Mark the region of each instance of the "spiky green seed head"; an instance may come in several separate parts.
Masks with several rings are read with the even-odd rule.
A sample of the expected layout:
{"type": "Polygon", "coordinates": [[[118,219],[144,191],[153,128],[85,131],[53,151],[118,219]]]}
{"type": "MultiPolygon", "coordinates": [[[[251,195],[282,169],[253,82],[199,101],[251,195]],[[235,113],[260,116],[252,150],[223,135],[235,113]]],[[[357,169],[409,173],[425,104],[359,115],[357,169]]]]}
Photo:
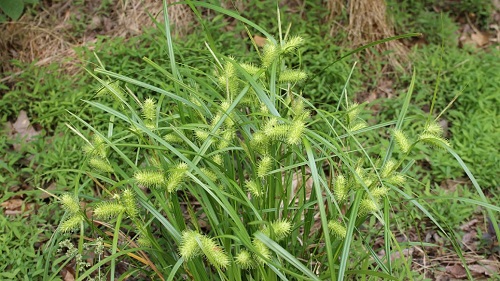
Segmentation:
{"type": "Polygon", "coordinates": [[[130,189],[129,190],[128,188],[123,191],[123,195],[121,200],[123,203],[123,207],[124,205],[127,214],[130,218],[134,218],[138,215],[139,211],[137,206],[136,197],[135,193],[130,189]]]}
{"type": "MultiPolygon", "coordinates": [[[[224,65],[224,76],[227,78],[232,78],[236,76],[236,70],[234,64],[230,61],[228,59],[224,65]]],[[[235,60],[233,59],[235,58],[230,56],[229,59],[231,60],[235,60]]]]}
{"type": "Polygon", "coordinates": [[[269,114],[269,109],[266,104],[262,103],[261,102],[259,109],[261,114],[264,115],[269,114]]]}
{"type": "Polygon", "coordinates": [[[336,179],[335,181],[335,185],[333,191],[335,198],[337,201],[338,202],[342,202],[346,200],[348,195],[348,188],[347,186],[345,177],[341,174],[339,174],[336,179]]]}
{"type": "Polygon", "coordinates": [[[139,246],[142,247],[151,247],[152,245],[152,244],[149,238],[145,235],[141,234],[137,239],[136,241],[139,246]]]}
{"type": "Polygon", "coordinates": [[[266,155],[267,156],[263,156],[258,163],[257,168],[257,176],[261,178],[262,178],[271,170],[272,166],[272,159],[270,156],[266,155]]]}
{"type": "Polygon", "coordinates": [[[245,270],[248,269],[252,269],[254,266],[254,262],[252,257],[250,253],[246,250],[242,250],[236,255],[235,259],[238,266],[240,266],[240,268],[245,270]]]}
{"type": "Polygon", "coordinates": [[[216,128],[215,127],[219,122],[222,118],[223,114],[222,112],[218,112],[212,119],[210,123],[210,128],[212,129],[216,128]]]}
{"type": "Polygon", "coordinates": [[[344,239],[346,238],[347,230],[344,225],[340,222],[335,220],[330,220],[328,223],[328,228],[333,235],[337,238],[344,239]]]}
{"type": "Polygon", "coordinates": [[[370,191],[373,198],[376,199],[386,196],[388,192],[390,189],[386,187],[377,187],[370,190],[370,191]]]}
{"type": "Polygon", "coordinates": [[[219,154],[217,154],[212,157],[212,161],[216,164],[220,166],[222,166],[223,163],[223,159],[221,155],[219,154]]]}
{"type": "Polygon", "coordinates": [[[302,140],[302,136],[305,129],[305,123],[301,120],[294,120],[290,126],[286,142],[290,145],[296,145],[300,144],[302,140]]]}
{"type": "Polygon", "coordinates": [[[358,216],[362,216],[371,213],[376,212],[379,208],[376,202],[372,201],[374,200],[367,198],[361,201],[360,204],[358,215],[358,216]]]}
{"type": "Polygon", "coordinates": [[[168,192],[174,192],[179,187],[183,180],[187,171],[188,171],[188,167],[186,163],[180,163],[172,170],[171,171],[167,180],[166,187],[168,192]]]}
{"type": "Polygon", "coordinates": [[[253,135],[250,143],[251,147],[259,151],[263,150],[269,143],[269,139],[265,134],[264,132],[260,131],[257,132],[253,134],[253,135]]]}
{"type": "Polygon", "coordinates": [[[283,219],[284,220],[278,220],[272,223],[271,227],[275,236],[275,241],[279,241],[287,237],[290,233],[292,228],[292,224],[288,221],[283,219]]]}
{"type": "Polygon", "coordinates": [[[106,158],[107,153],[106,144],[105,140],[100,136],[96,134],[95,134],[92,139],[92,143],[91,145],[87,145],[84,147],[84,151],[89,155],[94,156],[98,156],[103,159],[106,158]]]}
{"type": "Polygon", "coordinates": [[[263,195],[263,192],[259,184],[252,180],[250,180],[245,182],[245,188],[255,197],[259,197],[263,195]]]}
{"type": "Polygon", "coordinates": [[[179,247],[179,252],[180,256],[184,258],[187,261],[197,256],[201,253],[201,250],[197,241],[201,236],[202,235],[197,232],[192,230],[187,230],[182,232],[181,243],[179,247]]]}
{"type": "Polygon", "coordinates": [[[395,167],[396,167],[397,163],[395,160],[391,159],[389,160],[388,160],[382,168],[381,175],[382,178],[386,178],[390,176],[394,171],[395,167]]]}
{"type": "Polygon", "coordinates": [[[201,245],[201,249],[209,263],[215,267],[224,269],[228,267],[230,263],[230,259],[221,246],[215,242],[213,238],[210,238],[206,236],[200,236],[201,245]]]}
{"type": "Polygon", "coordinates": [[[275,117],[271,117],[273,118],[268,119],[266,123],[264,125],[262,131],[266,137],[272,137],[273,136],[275,127],[278,125],[278,119],[275,117]]]}
{"type": "Polygon", "coordinates": [[[262,242],[260,240],[254,239],[252,243],[253,243],[253,245],[256,249],[256,254],[254,254],[254,258],[258,263],[262,264],[268,262],[266,261],[271,259],[271,252],[267,246],[262,242]]]}
{"type": "Polygon", "coordinates": [[[222,136],[217,146],[218,149],[221,150],[229,146],[236,135],[234,130],[232,129],[227,129],[222,132],[222,136]]]}
{"type": "Polygon", "coordinates": [[[227,100],[226,100],[222,102],[221,102],[220,106],[220,110],[224,113],[228,111],[231,105],[231,102],[227,100]]]}
{"type": "Polygon", "coordinates": [[[262,61],[262,66],[263,68],[267,68],[279,57],[280,53],[280,48],[276,45],[270,41],[268,40],[266,44],[264,45],[263,50],[263,54],[261,59],[262,61]]]}
{"type": "Polygon", "coordinates": [[[75,197],[67,193],[65,193],[60,197],[60,201],[64,209],[70,213],[71,214],[75,214],[79,212],[80,210],[80,205],[79,200],[75,197]]]}
{"type": "Polygon", "coordinates": [[[420,135],[418,140],[427,144],[431,145],[432,147],[439,148],[443,148],[448,147],[450,146],[449,142],[445,139],[441,137],[439,137],[429,133],[424,133],[420,135]]]}
{"type": "Polygon", "coordinates": [[[389,177],[385,179],[386,182],[394,185],[399,186],[403,185],[405,183],[406,179],[402,174],[394,172],[390,177],[389,177]]]}
{"type": "Polygon", "coordinates": [[[303,44],[304,40],[302,37],[298,36],[294,36],[290,38],[289,38],[283,46],[282,48],[282,52],[283,54],[287,54],[294,51],[303,44]]]}
{"type": "Polygon", "coordinates": [[[112,166],[105,160],[101,158],[94,157],[89,160],[89,165],[93,168],[98,171],[110,173],[114,172],[114,170],[112,166]]]}
{"type": "Polygon", "coordinates": [[[204,167],[200,168],[200,169],[204,175],[208,178],[209,178],[210,181],[215,182],[219,179],[218,178],[216,174],[210,170],[204,167]]]}
{"type": "Polygon", "coordinates": [[[357,120],[357,121],[353,123],[353,124],[349,126],[348,130],[350,131],[348,132],[354,132],[363,129],[367,127],[367,123],[366,122],[361,120],[357,120]]]}
{"type": "Polygon", "coordinates": [[[437,137],[441,137],[443,134],[443,128],[436,122],[433,121],[425,125],[425,127],[424,132],[437,137]]]}
{"type": "Polygon", "coordinates": [[[149,188],[157,188],[164,187],[166,183],[166,179],[162,171],[137,171],[134,175],[134,177],[138,184],[142,185],[149,188]]]}
{"type": "Polygon", "coordinates": [[[354,124],[361,110],[361,108],[359,104],[357,103],[352,103],[347,109],[348,124],[354,124]]]}
{"type": "Polygon", "coordinates": [[[59,230],[62,232],[69,232],[74,230],[80,227],[82,222],[84,221],[84,219],[83,215],[79,213],[75,213],[66,220],[59,225],[59,230]]]}
{"type": "Polygon", "coordinates": [[[249,74],[253,76],[254,75],[258,73],[261,69],[253,64],[245,63],[241,63],[240,66],[249,74]]]}
{"type": "Polygon", "coordinates": [[[170,134],[167,134],[162,138],[166,141],[170,143],[177,144],[182,144],[183,142],[183,140],[177,135],[173,133],[168,133],[170,134]]]}
{"type": "Polygon", "coordinates": [[[304,103],[302,99],[297,99],[293,101],[292,106],[292,114],[294,117],[302,115],[302,114],[305,110],[305,107],[304,103]]]}
{"type": "Polygon", "coordinates": [[[108,81],[110,82],[105,82],[105,85],[102,85],[98,90],[96,94],[96,96],[100,97],[101,96],[112,96],[115,101],[120,102],[125,99],[125,95],[123,90],[120,86],[118,81],[108,81]]]}
{"type": "Polygon", "coordinates": [[[108,220],[115,218],[120,214],[124,213],[126,210],[124,206],[121,203],[117,202],[100,202],[94,209],[94,216],[99,219],[108,220]]]}
{"type": "Polygon", "coordinates": [[[399,130],[394,130],[393,133],[393,135],[395,139],[397,144],[400,149],[404,154],[408,154],[410,150],[411,147],[409,139],[406,136],[403,131],[399,130]]]}
{"type": "Polygon", "coordinates": [[[203,129],[199,129],[195,130],[195,135],[198,140],[203,142],[207,140],[210,135],[211,134],[207,131],[203,129]]]}
{"type": "Polygon", "coordinates": [[[156,111],[157,109],[155,100],[151,98],[149,98],[144,101],[142,108],[143,117],[147,120],[148,120],[152,121],[156,119],[156,111]]]}
{"type": "Polygon", "coordinates": [[[279,82],[284,83],[295,83],[306,79],[308,77],[307,76],[306,72],[298,70],[287,69],[287,70],[282,71],[279,76],[279,82]]]}
{"type": "Polygon", "coordinates": [[[355,175],[353,175],[354,178],[356,182],[358,182],[360,184],[366,183],[365,182],[366,173],[365,170],[360,166],[356,166],[355,171],[355,175]],[[355,176],[357,175],[358,177],[355,176]]]}

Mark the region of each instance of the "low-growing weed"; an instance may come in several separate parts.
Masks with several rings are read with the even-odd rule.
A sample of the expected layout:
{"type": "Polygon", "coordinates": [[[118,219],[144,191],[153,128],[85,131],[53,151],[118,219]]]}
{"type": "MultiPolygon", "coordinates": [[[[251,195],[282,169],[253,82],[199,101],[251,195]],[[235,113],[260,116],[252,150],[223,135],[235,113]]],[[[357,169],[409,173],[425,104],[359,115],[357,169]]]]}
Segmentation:
{"type": "MultiPolygon", "coordinates": [[[[101,86],[98,96],[84,102],[108,115],[107,130],[101,130],[77,115],[72,115],[80,123],[68,126],[86,142],[80,149],[86,156],[85,165],[75,173],[77,178],[87,174],[92,181],[75,182],[74,192],[57,196],[66,213],[51,244],[61,240],[68,232],[77,231],[79,239],[74,246],[63,241],[61,245],[69,254],[48,265],[44,278],[54,277],[64,265],[74,260],[77,281],[87,278],[116,278],[130,275],[166,280],[185,278],[196,280],[311,280],[355,278],[362,276],[372,279],[409,279],[413,274],[407,260],[392,261],[391,254],[403,251],[391,228],[392,200],[404,200],[415,206],[441,230],[462,258],[460,249],[435,216],[424,205],[408,184],[407,173],[414,163],[412,159],[422,145],[447,149],[453,154],[440,126],[433,119],[426,122],[421,131],[408,133],[403,126],[416,80],[414,75],[395,122],[370,126],[361,118],[363,107],[349,100],[345,92],[338,93],[337,111],[320,110],[303,97],[297,86],[301,82],[317,83],[315,79],[306,80],[309,74],[290,62],[306,43],[302,37],[280,33],[277,40],[260,26],[224,9],[202,2],[196,4],[236,18],[267,37],[267,43],[259,52],[259,60],[249,59],[247,55],[233,57],[222,55],[212,41],[206,47],[213,57],[213,72],[198,71],[195,65],[185,66],[177,63],[167,17],[165,23],[169,58],[163,65],[146,56],[144,63],[152,70],[144,80],[131,75],[111,71],[101,64],[92,74],[101,86]],[[370,231],[363,230],[366,220],[379,223],[385,254],[379,257],[369,239],[370,231]],[[376,156],[367,152],[363,134],[386,129],[390,132],[369,149],[379,151],[376,156]],[[99,242],[100,251],[95,255],[83,247],[90,245],[84,240],[99,242]],[[95,196],[84,192],[94,182],[98,190],[95,196]],[[123,271],[117,265],[123,261],[128,264],[123,271]]],[[[482,197],[480,203],[489,210],[499,211],[482,197]]]]}

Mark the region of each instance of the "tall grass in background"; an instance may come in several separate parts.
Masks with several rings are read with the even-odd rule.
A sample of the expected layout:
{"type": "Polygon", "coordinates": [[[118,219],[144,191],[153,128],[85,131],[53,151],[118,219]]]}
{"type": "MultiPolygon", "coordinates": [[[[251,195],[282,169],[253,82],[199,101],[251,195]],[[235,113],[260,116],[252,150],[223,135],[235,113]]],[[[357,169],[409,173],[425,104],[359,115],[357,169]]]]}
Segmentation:
{"type": "MultiPolygon", "coordinates": [[[[365,108],[350,101],[344,91],[334,112],[320,111],[300,95],[299,83],[315,83],[314,74],[305,72],[289,62],[306,42],[300,37],[281,32],[276,39],[256,24],[230,11],[203,2],[190,2],[193,8],[201,6],[240,20],[268,38],[264,48],[255,47],[260,61],[247,61],[243,58],[222,56],[215,48],[208,33],[206,46],[213,55],[213,73],[199,72],[195,66],[181,66],[176,62],[167,14],[165,28],[170,65],[165,67],[146,57],[143,61],[156,70],[147,82],[107,70],[102,66],[90,73],[102,85],[95,99],[85,102],[109,115],[109,129],[103,132],[75,114],[80,125],[68,126],[88,143],[82,150],[88,159],[76,177],[89,176],[85,185],[75,186],[74,193],[58,196],[67,213],[52,241],[52,246],[73,230],[80,237],[76,245],[67,239],[58,244],[66,254],[47,264],[46,279],[52,279],[70,262],[76,262],[77,280],[140,276],[163,280],[336,280],[362,275],[372,280],[412,278],[409,260],[395,266],[390,254],[404,250],[393,234],[393,200],[405,200],[417,206],[454,243],[454,239],[416,196],[403,191],[407,181],[405,174],[413,164],[412,157],[419,142],[451,151],[439,125],[431,119],[419,136],[406,136],[403,126],[415,81],[414,76],[397,121],[370,126],[358,116],[365,108]],[[367,153],[363,135],[374,130],[389,131],[390,146],[379,148],[380,155],[375,157],[367,153]],[[381,225],[385,255],[379,256],[362,225],[369,218],[375,218],[381,225]],[[127,85],[144,88],[151,94],[148,98],[141,100],[127,85]],[[96,195],[85,194],[83,190],[93,182],[99,190],[96,195]],[[126,270],[117,272],[118,264],[127,260],[126,270]],[[81,200],[89,203],[82,208],[81,200]]],[[[483,202],[471,202],[495,211],[500,209],[487,203],[485,197],[483,202]]],[[[55,247],[50,247],[47,256],[55,256],[55,247]]],[[[460,247],[455,243],[456,252],[460,255],[460,247]]]]}

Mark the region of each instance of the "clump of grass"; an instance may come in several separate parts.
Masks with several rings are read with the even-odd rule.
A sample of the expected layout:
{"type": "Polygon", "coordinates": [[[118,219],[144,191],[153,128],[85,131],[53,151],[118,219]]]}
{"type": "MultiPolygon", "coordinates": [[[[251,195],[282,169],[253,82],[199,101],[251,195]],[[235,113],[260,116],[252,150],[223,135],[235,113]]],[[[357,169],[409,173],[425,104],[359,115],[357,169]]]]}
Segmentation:
{"type": "Polygon", "coordinates": [[[79,266],[76,278],[81,280],[103,271],[114,281],[117,263],[127,255],[131,265],[127,273],[152,275],[161,280],[186,277],[196,280],[273,280],[290,278],[311,280],[332,279],[342,280],[360,268],[349,260],[353,256],[365,261],[373,261],[362,274],[393,279],[412,276],[408,261],[403,268],[393,267],[390,254],[400,247],[390,230],[390,198],[398,194],[413,202],[432,219],[431,214],[401,188],[405,185],[405,174],[411,165],[411,157],[419,143],[444,148],[449,146],[432,121],[418,135],[406,136],[402,125],[411,96],[414,79],[387,147],[380,146],[381,158],[377,160],[368,154],[360,141],[362,134],[384,126],[369,126],[360,117],[361,106],[351,102],[343,95],[336,112],[327,112],[317,109],[296,90],[297,83],[303,82],[309,74],[290,66],[287,62],[305,42],[299,37],[281,36],[278,41],[259,26],[229,11],[206,4],[199,4],[244,21],[267,36],[267,44],[260,52],[260,62],[220,55],[207,44],[213,54],[215,70],[211,73],[203,73],[176,64],[167,18],[166,31],[169,50],[170,68],[166,68],[145,57],[145,62],[157,71],[160,79],[169,81],[173,86],[168,89],[100,68],[96,69],[96,78],[115,99],[113,106],[97,101],[85,101],[90,105],[107,113],[110,117],[109,129],[103,133],[79,117],[74,115],[94,136],[92,142],[72,126],[88,143],[86,172],[97,181],[105,196],[91,199],[85,210],[80,208],[77,197],[66,195],[60,197],[68,212],[68,219],[61,224],[64,230],[78,229],[80,233],[79,248],[83,248],[84,237],[94,235],[105,238],[106,253],[92,264],[79,266]],[[376,217],[384,226],[385,257],[379,258],[370,244],[364,253],[352,252],[352,245],[367,235],[358,228],[368,219],[376,217]],[[150,97],[140,99],[128,85],[134,85],[149,91],[150,97]],[[123,88],[111,87],[106,79],[123,80],[123,88]]]}

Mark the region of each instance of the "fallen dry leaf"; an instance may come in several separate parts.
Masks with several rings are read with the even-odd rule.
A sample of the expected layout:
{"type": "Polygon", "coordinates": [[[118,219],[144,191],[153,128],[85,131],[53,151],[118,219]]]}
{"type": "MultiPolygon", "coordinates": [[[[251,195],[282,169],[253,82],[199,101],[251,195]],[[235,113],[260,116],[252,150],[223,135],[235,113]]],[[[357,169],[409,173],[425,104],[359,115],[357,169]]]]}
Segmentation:
{"type": "Polygon", "coordinates": [[[46,188],[45,189],[47,192],[41,192],[40,197],[41,199],[45,199],[51,197],[51,196],[48,192],[53,191],[57,189],[57,184],[54,182],[53,182],[46,188]]]}
{"type": "Polygon", "coordinates": [[[491,276],[498,273],[499,270],[497,266],[491,265],[485,265],[476,264],[468,266],[469,270],[473,273],[476,273],[473,275],[480,275],[491,276]]]}
{"type": "Polygon", "coordinates": [[[66,268],[61,271],[61,274],[64,281],[74,281],[75,279],[74,274],[70,271],[74,271],[72,269],[66,268]]]}
{"type": "Polygon", "coordinates": [[[4,209],[10,210],[14,210],[20,208],[23,204],[24,201],[20,199],[14,198],[12,199],[10,199],[0,204],[4,209]]]}
{"type": "Polygon", "coordinates": [[[475,226],[479,221],[478,219],[472,219],[472,220],[460,226],[460,229],[464,231],[469,231],[473,229],[471,227],[475,226]]]}
{"type": "Polygon", "coordinates": [[[255,42],[258,47],[263,47],[266,43],[266,38],[256,35],[255,35],[253,39],[254,39],[255,42]]]}
{"type": "Polygon", "coordinates": [[[453,277],[458,278],[465,278],[468,276],[464,267],[458,264],[454,264],[456,265],[448,266],[446,268],[446,272],[452,275],[453,277]]]}
{"type": "MultiPolygon", "coordinates": [[[[27,111],[21,110],[15,123],[6,122],[8,127],[10,131],[8,136],[12,139],[18,138],[22,139],[22,141],[26,143],[32,141],[36,135],[40,134],[40,132],[35,130],[31,124],[26,112],[27,111]]],[[[14,145],[14,150],[19,151],[21,147],[20,143],[14,145]]]]}
{"type": "Polygon", "coordinates": [[[474,43],[479,47],[482,47],[489,43],[489,36],[484,33],[480,32],[475,33],[471,34],[471,38],[474,43]]]}

